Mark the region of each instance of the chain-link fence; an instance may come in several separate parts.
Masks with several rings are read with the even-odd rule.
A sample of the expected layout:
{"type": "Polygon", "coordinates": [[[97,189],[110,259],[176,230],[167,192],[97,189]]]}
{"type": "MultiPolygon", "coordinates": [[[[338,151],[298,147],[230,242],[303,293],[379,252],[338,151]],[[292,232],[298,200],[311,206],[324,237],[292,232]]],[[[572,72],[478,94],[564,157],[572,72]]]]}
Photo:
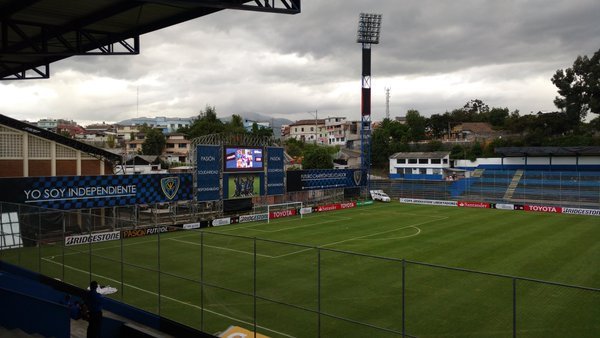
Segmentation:
{"type": "Polygon", "coordinates": [[[221,332],[232,324],[272,337],[431,337],[448,336],[471,337],[566,337],[597,337],[600,332],[600,289],[567,285],[518,277],[482,272],[291,243],[199,230],[189,230],[168,226],[134,227],[127,222],[103,215],[52,211],[19,205],[1,204],[2,222],[2,260],[81,287],[87,286],[92,279],[119,290],[107,296],[209,333],[221,332]],[[12,224],[10,230],[6,225],[7,220],[12,224]]]}
{"type": "Polygon", "coordinates": [[[586,208],[600,208],[600,172],[557,172],[526,170],[491,170],[487,169],[473,172],[471,177],[448,181],[420,180],[371,180],[371,189],[383,189],[389,196],[397,198],[407,198],[484,201],[498,203],[542,203],[548,205],[568,206],[586,208]]]}

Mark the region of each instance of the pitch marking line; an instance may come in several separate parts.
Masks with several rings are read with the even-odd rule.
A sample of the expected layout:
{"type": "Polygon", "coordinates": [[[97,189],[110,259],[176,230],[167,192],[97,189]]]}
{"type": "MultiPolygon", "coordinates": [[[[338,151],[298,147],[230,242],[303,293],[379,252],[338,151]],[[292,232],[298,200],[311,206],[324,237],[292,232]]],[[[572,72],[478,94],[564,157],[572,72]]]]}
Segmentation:
{"type": "MultiPolygon", "coordinates": [[[[93,275],[107,280],[113,281],[120,284],[146,293],[164,298],[181,304],[199,309],[213,314],[219,316],[239,322],[253,327],[254,323],[249,322],[233,317],[211,310],[207,309],[203,309],[199,306],[186,302],[167,296],[156,293],[127,283],[121,283],[123,282],[112,278],[95,273],[91,273],[93,275]]],[[[275,333],[286,337],[295,338],[293,336],[267,328],[263,326],[257,325],[256,327],[261,329],[275,333]]],[[[90,273],[91,272],[67,265],[64,265],[64,267],[86,274],[90,274],[90,273]]],[[[59,265],[63,265],[50,259],[41,258],[45,261],[59,265]]]]}
{"type": "MultiPolygon", "coordinates": [[[[252,252],[244,251],[240,250],[232,249],[224,247],[208,245],[207,244],[203,244],[187,241],[176,239],[170,239],[170,240],[183,243],[189,244],[191,245],[202,246],[219,249],[227,251],[230,251],[239,253],[251,255],[253,256],[255,254],[252,252]]],[[[258,253],[255,255],[262,257],[270,258],[274,258],[275,257],[269,255],[259,254],[258,253]]]]}
{"type": "MultiPolygon", "coordinates": [[[[268,255],[262,254],[255,254],[258,256],[268,258],[272,258],[274,259],[283,257],[303,252],[311,250],[314,250],[314,248],[306,248],[308,249],[304,249],[281,255],[275,256],[268,255]]],[[[229,248],[204,244],[204,246],[222,250],[236,252],[253,256],[254,254],[253,252],[231,249],[229,248]]],[[[171,240],[187,244],[199,246],[202,246],[202,244],[193,242],[180,240],[176,239],[169,239],[171,240]]]]}
{"type": "Polygon", "coordinates": [[[366,235],[352,238],[336,242],[325,244],[320,246],[320,247],[324,247],[343,243],[350,241],[362,239],[370,237],[384,234],[396,231],[407,228],[414,227],[415,227],[437,221],[449,218],[450,217],[443,217],[443,218],[426,221],[415,224],[410,225],[398,228],[366,235]]]}
{"type": "MultiPolygon", "coordinates": [[[[421,233],[421,229],[416,226],[408,226],[406,227],[401,228],[403,229],[408,228],[412,228],[417,230],[417,232],[413,234],[404,236],[394,237],[385,238],[373,239],[362,238],[356,240],[365,241],[380,241],[391,240],[402,239],[416,236],[420,234],[421,233]]],[[[397,229],[400,230],[402,229],[397,229]]]]}

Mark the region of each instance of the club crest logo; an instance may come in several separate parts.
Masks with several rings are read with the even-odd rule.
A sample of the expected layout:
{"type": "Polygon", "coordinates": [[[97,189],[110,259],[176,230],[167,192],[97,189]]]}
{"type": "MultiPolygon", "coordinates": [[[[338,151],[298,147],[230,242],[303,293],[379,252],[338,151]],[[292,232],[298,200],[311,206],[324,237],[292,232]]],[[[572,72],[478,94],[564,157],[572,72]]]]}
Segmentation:
{"type": "Polygon", "coordinates": [[[180,186],[180,181],[179,177],[167,177],[161,179],[161,187],[163,192],[168,199],[171,200],[174,198],[178,191],[180,186]]]}
{"type": "Polygon", "coordinates": [[[361,170],[357,170],[353,172],[353,177],[355,185],[359,186],[361,184],[362,178],[362,172],[361,170]]]}

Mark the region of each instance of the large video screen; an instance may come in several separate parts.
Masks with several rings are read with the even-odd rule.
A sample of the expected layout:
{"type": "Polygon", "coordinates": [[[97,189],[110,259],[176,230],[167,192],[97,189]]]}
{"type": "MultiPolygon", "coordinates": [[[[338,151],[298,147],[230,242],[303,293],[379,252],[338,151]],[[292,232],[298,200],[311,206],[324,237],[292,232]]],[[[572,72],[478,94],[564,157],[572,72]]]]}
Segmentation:
{"type": "Polygon", "coordinates": [[[246,174],[241,173],[237,174],[227,174],[224,176],[226,187],[225,186],[224,198],[230,199],[241,198],[247,198],[261,195],[263,194],[262,183],[262,174],[258,173],[248,173],[246,174]]]}
{"type": "Polygon", "coordinates": [[[234,147],[225,147],[225,154],[224,159],[225,167],[225,171],[263,171],[263,148],[234,147]]]}

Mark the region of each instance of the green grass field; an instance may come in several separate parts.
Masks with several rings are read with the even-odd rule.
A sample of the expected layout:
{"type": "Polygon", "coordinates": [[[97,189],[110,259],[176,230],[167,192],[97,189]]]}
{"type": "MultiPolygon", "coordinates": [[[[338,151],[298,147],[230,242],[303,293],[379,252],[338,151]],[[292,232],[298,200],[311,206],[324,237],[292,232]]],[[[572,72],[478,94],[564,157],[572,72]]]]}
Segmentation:
{"type": "Polygon", "coordinates": [[[418,337],[512,337],[514,324],[519,337],[600,337],[600,292],[493,275],[475,273],[415,263],[419,262],[600,289],[600,222],[598,217],[410,205],[392,203],[275,220],[217,227],[201,231],[179,231],[153,236],[94,244],[90,258],[87,245],[67,247],[57,245],[25,250],[3,253],[2,258],[9,262],[19,260],[20,264],[48,275],[84,287],[91,278],[120,289],[112,297],[210,333],[223,331],[230,325],[241,326],[271,337],[369,337],[399,337],[403,327],[407,335],[418,337]],[[41,254],[41,264],[34,256],[41,254]]]}

